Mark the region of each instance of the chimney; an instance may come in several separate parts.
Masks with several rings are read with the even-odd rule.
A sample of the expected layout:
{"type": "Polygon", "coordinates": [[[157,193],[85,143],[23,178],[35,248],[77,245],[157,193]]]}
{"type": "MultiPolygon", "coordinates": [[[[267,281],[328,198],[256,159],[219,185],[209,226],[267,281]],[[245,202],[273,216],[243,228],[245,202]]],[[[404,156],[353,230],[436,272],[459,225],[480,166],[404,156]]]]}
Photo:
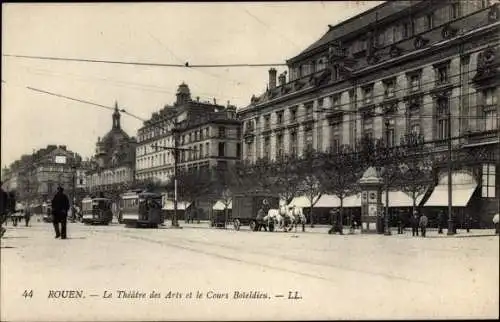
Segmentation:
{"type": "Polygon", "coordinates": [[[275,88],[276,86],[276,77],[277,73],[276,69],[272,68],[269,71],[269,89],[271,90],[275,88]]]}
{"type": "Polygon", "coordinates": [[[216,98],[213,98],[213,104],[216,105],[217,103],[216,98]]]}
{"type": "Polygon", "coordinates": [[[280,73],[279,80],[279,86],[281,86],[285,85],[286,81],[286,76],[287,72],[285,70],[281,75],[280,73]]]}

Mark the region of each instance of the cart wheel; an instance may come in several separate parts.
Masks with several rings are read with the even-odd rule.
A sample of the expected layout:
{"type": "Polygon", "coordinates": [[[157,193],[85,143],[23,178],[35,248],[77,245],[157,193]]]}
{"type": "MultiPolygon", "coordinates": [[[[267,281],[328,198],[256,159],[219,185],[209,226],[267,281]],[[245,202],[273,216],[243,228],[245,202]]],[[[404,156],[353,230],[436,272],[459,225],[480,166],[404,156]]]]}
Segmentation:
{"type": "Polygon", "coordinates": [[[233,224],[233,225],[235,229],[235,230],[239,231],[240,229],[240,221],[237,219],[236,219],[233,224]]]}
{"type": "Polygon", "coordinates": [[[256,225],[257,226],[255,221],[251,221],[250,224],[250,228],[252,231],[256,231],[257,229],[256,225]]]}

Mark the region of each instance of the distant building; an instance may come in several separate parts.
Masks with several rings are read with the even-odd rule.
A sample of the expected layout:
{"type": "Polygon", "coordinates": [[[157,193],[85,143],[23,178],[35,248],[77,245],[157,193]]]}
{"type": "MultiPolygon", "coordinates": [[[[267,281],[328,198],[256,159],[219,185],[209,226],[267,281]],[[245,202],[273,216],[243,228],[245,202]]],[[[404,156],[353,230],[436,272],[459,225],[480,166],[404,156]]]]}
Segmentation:
{"type": "Polygon", "coordinates": [[[62,145],[48,145],[46,148],[35,151],[31,154],[27,155],[23,155],[20,159],[12,163],[8,169],[4,171],[5,181],[4,187],[9,190],[15,190],[19,200],[34,203],[50,200],[55,193],[58,186],[65,188],[65,192],[70,196],[74,195],[76,187],[75,174],[80,165],[81,157],[77,154],[68,150],[66,146],[62,145]]]}
{"type": "Polygon", "coordinates": [[[102,139],[98,138],[96,145],[95,163],[87,165],[93,169],[87,171],[85,182],[88,192],[107,191],[111,191],[122,190],[131,185],[134,179],[135,157],[136,141],[134,137],[130,137],[121,127],[120,120],[121,116],[116,102],[115,109],[112,115],[112,128],[102,139]]]}
{"type": "Polygon", "coordinates": [[[240,123],[236,118],[236,108],[229,105],[225,107],[214,103],[192,100],[188,85],[183,83],[178,88],[176,102],[171,106],[166,106],[158,112],[153,113],[152,117],[138,130],[138,142],[136,156],[136,179],[141,180],[152,179],[167,182],[173,176],[174,158],[174,151],[170,149],[164,149],[160,147],[175,147],[175,136],[178,140],[178,147],[186,149],[179,152],[178,170],[206,169],[218,166],[223,168],[240,159],[241,144],[240,139],[240,123]],[[154,149],[153,145],[159,145],[158,149],[154,149]]]}

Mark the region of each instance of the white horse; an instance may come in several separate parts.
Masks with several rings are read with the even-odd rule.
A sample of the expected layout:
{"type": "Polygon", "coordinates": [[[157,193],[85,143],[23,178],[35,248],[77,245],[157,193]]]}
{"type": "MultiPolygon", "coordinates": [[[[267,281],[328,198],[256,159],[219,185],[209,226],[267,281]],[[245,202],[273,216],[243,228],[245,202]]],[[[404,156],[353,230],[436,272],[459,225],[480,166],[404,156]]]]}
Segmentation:
{"type": "Polygon", "coordinates": [[[285,216],[287,215],[287,211],[286,206],[282,205],[281,205],[279,209],[271,209],[268,211],[268,215],[266,216],[268,220],[273,220],[276,228],[279,229],[284,229],[285,223],[285,216]]]}
{"type": "Polygon", "coordinates": [[[297,227],[299,224],[302,225],[302,231],[305,231],[306,218],[303,212],[302,208],[294,206],[293,206],[291,207],[290,207],[288,212],[288,216],[291,221],[291,225],[288,231],[290,231],[293,227],[295,228],[295,232],[297,232],[297,227]]]}

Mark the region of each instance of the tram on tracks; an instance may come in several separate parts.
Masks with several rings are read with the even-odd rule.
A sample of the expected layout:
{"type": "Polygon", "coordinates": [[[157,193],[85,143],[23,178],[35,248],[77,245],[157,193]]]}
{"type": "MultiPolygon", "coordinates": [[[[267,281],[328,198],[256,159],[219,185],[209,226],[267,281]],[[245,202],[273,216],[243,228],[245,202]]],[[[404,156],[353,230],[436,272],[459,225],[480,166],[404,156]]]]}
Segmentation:
{"type": "Polygon", "coordinates": [[[120,201],[119,222],[125,224],[125,226],[138,228],[142,227],[151,228],[158,228],[159,225],[164,223],[164,211],[162,210],[163,200],[163,194],[140,191],[131,191],[125,193],[120,196],[120,201]]]}
{"type": "Polygon", "coordinates": [[[105,198],[87,197],[82,200],[82,222],[85,224],[91,224],[89,225],[98,224],[109,225],[111,222],[113,217],[112,208],[112,200],[105,198]]]}
{"type": "Polygon", "coordinates": [[[44,222],[51,223],[53,220],[52,210],[51,201],[47,201],[49,202],[44,202],[41,207],[43,216],[42,219],[44,222]]]}

